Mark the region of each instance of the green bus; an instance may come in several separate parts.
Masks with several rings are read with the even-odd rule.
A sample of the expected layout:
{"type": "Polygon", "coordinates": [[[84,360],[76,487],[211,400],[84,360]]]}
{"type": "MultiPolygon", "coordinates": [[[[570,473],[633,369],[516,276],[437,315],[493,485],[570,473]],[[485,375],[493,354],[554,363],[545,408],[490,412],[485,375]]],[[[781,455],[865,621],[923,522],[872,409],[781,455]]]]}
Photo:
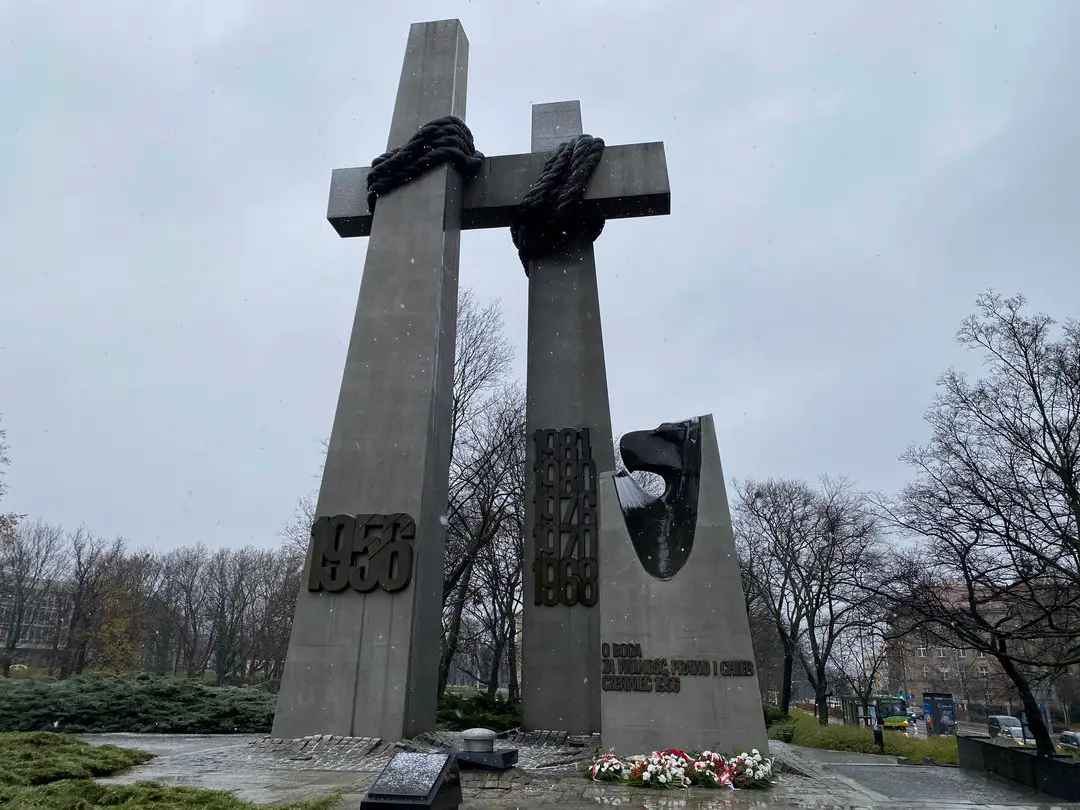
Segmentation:
{"type": "Polygon", "coordinates": [[[863,725],[874,725],[876,716],[882,718],[883,728],[895,730],[907,730],[912,723],[907,716],[907,702],[902,698],[887,696],[876,696],[871,698],[869,703],[870,717],[864,715],[862,704],[859,698],[854,696],[846,696],[841,699],[844,722],[848,724],[863,725]]]}
{"type": "Polygon", "coordinates": [[[882,719],[882,725],[887,730],[897,730],[906,731],[911,724],[907,711],[907,701],[900,697],[879,696],[874,698],[874,706],[877,716],[882,719]]]}

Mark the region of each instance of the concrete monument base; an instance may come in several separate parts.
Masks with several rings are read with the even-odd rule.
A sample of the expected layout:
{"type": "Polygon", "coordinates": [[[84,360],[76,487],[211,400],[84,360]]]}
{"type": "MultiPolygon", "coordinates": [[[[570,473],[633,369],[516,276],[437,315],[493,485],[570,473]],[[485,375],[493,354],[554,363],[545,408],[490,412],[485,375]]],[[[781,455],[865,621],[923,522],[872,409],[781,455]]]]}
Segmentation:
{"type": "Polygon", "coordinates": [[[600,474],[600,544],[604,551],[601,575],[601,706],[603,747],[623,756],[673,748],[728,753],[757,749],[766,755],[768,748],[748,620],[724,482],[712,416],[705,416],[622,437],[621,451],[628,470],[659,473],[667,484],[664,496],[649,496],[628,474],[600,474]]]}

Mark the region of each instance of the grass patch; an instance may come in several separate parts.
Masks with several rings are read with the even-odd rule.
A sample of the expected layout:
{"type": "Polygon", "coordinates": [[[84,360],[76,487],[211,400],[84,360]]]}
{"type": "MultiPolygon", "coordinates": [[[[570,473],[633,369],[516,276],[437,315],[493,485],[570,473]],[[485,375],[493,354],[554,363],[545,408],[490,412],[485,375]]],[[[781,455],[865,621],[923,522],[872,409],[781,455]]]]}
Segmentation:
{"type": "Polygon", "coordinates": [[[121,769],[146,762],[153,758],[150,753],[111,746],[94,746],[63,734],[35,732],[31,733],[0,733],[0,789],[7,787],[40,785],[61,780],[83,779],[110,774],[121,769]]]}
{"type": "Polygon", "coordinates": [[[285,805],[259,805],[241,800],[229,792],[186,787],[165,786],[152,783],[138,783],[130,785],[105,786],[86,780],[66,780],[41,786],[22,788],[5,797],[0,791],[0,805],[7,810],[96,810],[105,808],[131,810],[150,808],[157,810],[249,810],[272,807],[276,810],[325,810],[338,803],[339,797],[333,796],[285,805]]]}
{"type": "Polygon", "coordinates": [[[221,733],[269,733],[277,696],[256,687],[214,687],[195,681],[156,676],[119,677],[99,675],[78,677],[60,681],[48,678],[0,679],[0,731],[58,731],[76,733],[100,733],[117,732],[198,734],[221,733]]]}
{"type": "MultiPolygon", "coordinates": [[[[149,753],[110,745],[94,746],[64,734],[41,732],[25,733],[0,733],[0,805],[7,810],[96,810],[100,808],[124,808],[130,810],[153,807],[157,810],[249,810],[260,806],[236,798],[232,793],[185,787],[164,786],[147,782],[128,785],[101,785],[91,781],[91,777],[105,776],[128,767],[144,763],[154,757],[149,753]]],[[[313,801],[275,806],[275,810],[325,810],[338,802],[339,796],[329,796],[313,801]]]]}
{"type": "Polygon", "coordinates": [[[521,725],[521,702],[512,702],[500,696],[489,696],[483,693],[467,697],[447,692],[439,699],[437,719],[438,726],[444,730],[457,731],[480,727],[502,732],[517,728],[521,725]]]}
{"type": "MultiPolygon", "coordinates": [[[[793,709],[788,720],[773,724],[768,730],[770,739],[784,740],[800,746],[830,750],[874,754],[881,753],[874,742],[872,729],[850,725],[837,725],[821,726],[814,715],[793,709]]],[[[923,738],[912,737],[900,732],[885,732],[884,737],[886,754],[906,757],[914,764],[921,764],[927,756],[939,764],[958,764],[957,740],[950,736],[923,738]]]]}

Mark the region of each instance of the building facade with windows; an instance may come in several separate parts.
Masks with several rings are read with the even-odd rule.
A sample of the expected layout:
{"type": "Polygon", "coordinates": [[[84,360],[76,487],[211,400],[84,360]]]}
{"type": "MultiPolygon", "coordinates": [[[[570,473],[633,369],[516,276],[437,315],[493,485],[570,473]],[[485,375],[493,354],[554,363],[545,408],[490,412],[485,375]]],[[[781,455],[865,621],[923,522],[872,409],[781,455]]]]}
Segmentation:
{"type": "Polygon", "coordinates": [[[0,587],[0,647],[13,650],[10,663],[15,666],[38,668],[51,668],[58,665],[67,648],[72,606],[69,586],[63,582],[52,582],[45,586],[35,586],[21,593],[12,586],[0,587]],[[21,611],[22,622],[16,620],[21,611]]]}
{"type": "Polygon", "coordinates": [[[913,696],[915,701],[921,702],[923,694],[929,692],[950,692],[963,708],[971,704],[984,705],[1003,705],[1014,699],[1015,691],[996,660],[984,652],[972,650],[958,643],[950,645],[915,631],[893,642],[894,648],[888,659],[888,677],[890,690],[913,696]]]}

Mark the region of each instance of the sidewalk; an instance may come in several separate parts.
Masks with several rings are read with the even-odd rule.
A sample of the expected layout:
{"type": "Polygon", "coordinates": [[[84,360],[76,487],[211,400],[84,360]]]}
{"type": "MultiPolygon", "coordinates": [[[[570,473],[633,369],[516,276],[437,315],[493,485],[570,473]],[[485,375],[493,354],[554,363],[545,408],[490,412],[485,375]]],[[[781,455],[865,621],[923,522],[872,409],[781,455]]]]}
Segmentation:
{"type": "MultiPolygon", "coordinates": [[[[789,761],[826,784],[832,783],[867,796],[874,808],[897,807],[1013,807],[1080,808],[1080,805],[1064,803],[1052,797],[1032,793],[1021,787],[997,780],[987,775],[946,766],[898,765],[895,757],[851,752],[813,749],[770,741],[775,756],[785,763],[789,761]]],[[[837,798],[845,791],[838,789],[837,798]]]]}

